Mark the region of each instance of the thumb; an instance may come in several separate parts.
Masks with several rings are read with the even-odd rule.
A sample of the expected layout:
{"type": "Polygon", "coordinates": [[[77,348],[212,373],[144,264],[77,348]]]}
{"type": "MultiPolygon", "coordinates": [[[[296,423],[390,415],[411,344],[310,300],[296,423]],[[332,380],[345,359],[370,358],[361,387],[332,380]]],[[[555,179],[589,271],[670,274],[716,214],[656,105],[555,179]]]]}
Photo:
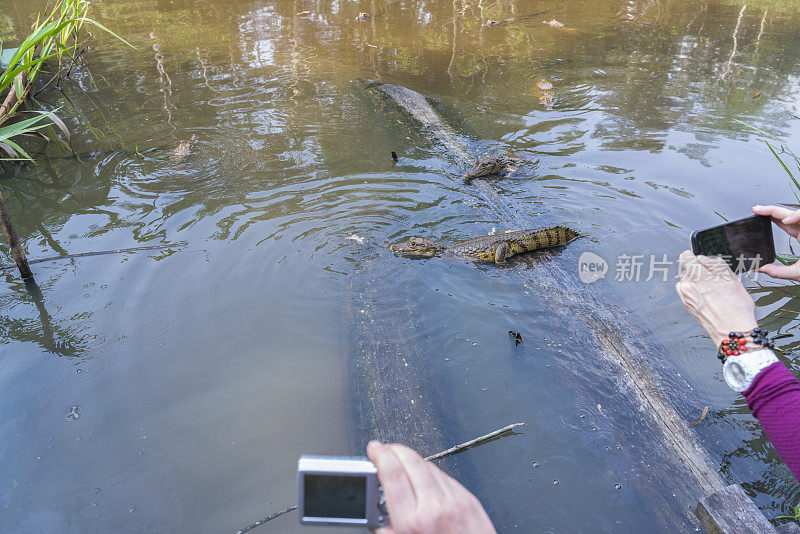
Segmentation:
{"type": "Polygon", "coordinates": [[[787,267],[786,265],[769,264],[762,266],[758,271],[774,278],[783,279],[800,280],[800,266],[796,263],[787,267]]]}

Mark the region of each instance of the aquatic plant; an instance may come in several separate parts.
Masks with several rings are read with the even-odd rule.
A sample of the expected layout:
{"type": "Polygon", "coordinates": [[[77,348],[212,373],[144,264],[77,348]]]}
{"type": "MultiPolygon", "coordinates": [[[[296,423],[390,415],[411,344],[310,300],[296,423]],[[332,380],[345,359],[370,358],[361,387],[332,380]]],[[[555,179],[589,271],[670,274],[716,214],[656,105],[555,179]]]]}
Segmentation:
{"type": "MultiPolygon", "coordinates": [[[[797,177],[800,177],[800,158],[793,150],[772,134],[744,121],[736,120],[739,123],[767,138],[768,139],[762,139],[774,157],[775,157],[789,177],[792,186],[792,192],[799,204],[800,202],[800,182],[797,177]],[[796,170],[793,173],[790,164],[796,170]],[[789,162],[788,166],[785,159],[789,162]],[[784,158],[780,155],[783,154],[784,158]]],[[[800,256],[784,254],[777,254],[776,259],[785,265],[790,265],[800,260],[800,256]]],[[[795,118],[800,118],[795,114],[790,115],[795,118]]]]}
{"type": "MultiPolygon", "coordinates": [[[[767,138],[763,140],[770,151],[780,164],[789,177],[794,187],[792,191],[797,201],[800,203],[800,183],[795,175],[796,172],[800,177],[800,157],[789,147],[785,145],[782,141],[772,134],[744,121],[736,120],[739,123],[767,138]],[[780,154],[784,154],[787,158],[791,158],[790,164],[797,167],[794,174],[780,154]],[[775,145],[771,144],[770,139],[775,145]]],[[[799,118],[798,116],[792,114],[792,117],[799,118]]]]}
{"type": "MultiPolygon", "coordinates": [[[[34,160],[20,145],[18,139],[23,136],[40,136],[49,140],[56,135],[46,136],[40,131],[54,123],[70,141],[67,126],[52,112],[20,110],[30,91],[46,64],[52,60],[56,60],[56,68],[50,72],[51,78],[45,86],[60,76],[66,62],[75,63],[80,45],[79,32],[84,24],[91,24],[116,37],[122,39],[100,23],[87,17],[88,7],[87,0],[58,0],[51,12],[44,17],[38,16],[29,35],[16,48],[4,50],[0,42],[0,94],[8,90],[7,96],[0,107],[0,150],[10,157],[1,160],[34,160]],[[21,114],[33,114],[24,119],[21,114]]],[[[31,270],[1,193],[0,194],[0,225],[8,238],[10,247],[21,276],[35,286],[31,270]]]]}
{"type": "Polygon", "coordinates": [[[51,79],[48,84],[59,76],[66,64],[72,65],[76,61],[80,46],[79,33],[84,24],[90,24],[124,41],[116,34],[98,22],[87,16],[88,6],[87,0],[59,0],[47,16],[37,17],[30,34],[15,48],[4,49],[0,42],[0,95],[8,89],[8,95],[0,108],[0,149],[10,157],[2,159],[32,159],[14,139],[26,135],[44,135],[38,131],[54,123],[69,140],[69,133],[65,125],[53,112],[38,112],[22,111],[20,107],[28,96],[30,90],[48,62],[52,60],[56,62],[56,68],[50,71],[51,79]],[[32,117],[17,121],[22,113],[34,113],[32,117]]]}
{"type": "Polygon", "coordinates": [[[800,521],[800,503],[798,503],[794,508],[794,515],[785,515],[776,517],[776,519],[791,519],[796,521],[800,521]]]}

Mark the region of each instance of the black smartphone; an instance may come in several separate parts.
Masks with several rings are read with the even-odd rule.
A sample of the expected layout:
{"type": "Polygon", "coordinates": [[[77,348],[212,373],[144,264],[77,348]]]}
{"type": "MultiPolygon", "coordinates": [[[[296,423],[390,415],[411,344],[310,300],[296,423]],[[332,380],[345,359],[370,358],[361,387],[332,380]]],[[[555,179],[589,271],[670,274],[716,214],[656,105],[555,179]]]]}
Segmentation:
{"type": "Polygon", "coordinates": [[[755,270],[764,265],[775,261],[775,252],[771,218],[767,216],[755,215],[710,228],[693,232],[691,236],[691,246],[695,255],[722,256],[728,263],[733,271],[737,273],[755,270]]]}

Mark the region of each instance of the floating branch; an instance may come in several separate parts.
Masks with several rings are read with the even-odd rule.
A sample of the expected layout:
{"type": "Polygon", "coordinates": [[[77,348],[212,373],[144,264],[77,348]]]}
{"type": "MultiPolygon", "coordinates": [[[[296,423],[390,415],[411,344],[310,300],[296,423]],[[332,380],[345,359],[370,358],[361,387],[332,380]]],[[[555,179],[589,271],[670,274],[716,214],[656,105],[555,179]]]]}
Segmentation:
{"type": "Polygon", "coordinates": [[[275,519],[288,513],[298,508],[298,505],[293,505],[273,514],[251,524],[243,529],[239,530],[236,534],[243,534],[271,520],[275,519]]]}
{"type": "MultiPolygon", "coordinates": [[[[474,446],[476,446],[511,431],[515,428],[527,424],[525,423],[513,423],[490,433],[455,446],[451,448],[433,455],[426,457],[425,460],[430,461],[437,460],[442,458],[462,451],[474,446]]],[[[259,520],[242,529],[238,530],[235,534],[243,534],[267,522],[282,516],[298,508],[296,504],[259,520]]]]}
{"type": "MultiPolygon", "coordinates": [[[[51,261],[83,257],[100,255],[124,253],[131,253],[143,251],[157,250],[188,245],[188,242],[182,241],[174,243],[161,245],[135,247],[122,249],[101,251],[87,252],[61,256],[33,260],[26,263],[32,264],[51,261]]],[[[0,271],[15,267],[12,265],[0,266],[0,271]]]]}
{"type": "Polygon", "coordinates": [[[477,445],[508,432],[519,426],[525,425],[525,423],[514,423],[507,426],[480,437],[458,445],[446,450],[430,456],[426,457],[425,460],[430,461],[437,460],[442,458],[462,451],[466,449],[477,445]]]}

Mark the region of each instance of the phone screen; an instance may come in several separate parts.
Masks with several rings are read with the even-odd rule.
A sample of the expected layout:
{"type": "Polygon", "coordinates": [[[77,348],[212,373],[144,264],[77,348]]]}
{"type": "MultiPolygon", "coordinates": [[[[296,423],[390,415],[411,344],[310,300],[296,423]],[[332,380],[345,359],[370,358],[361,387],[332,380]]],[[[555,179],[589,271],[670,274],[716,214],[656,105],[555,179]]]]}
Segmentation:
{"type": "Polygon", "coordinates": [[[771,263],[775,260],[775,253],[771,219],[765,216],[756,215],[722,225],[699,231],[693,233],[691,238],[693,252],[697,255],[720,256],[727,261],[733,271],[737,273],[756,270],[763,265],[771,263]]]}

